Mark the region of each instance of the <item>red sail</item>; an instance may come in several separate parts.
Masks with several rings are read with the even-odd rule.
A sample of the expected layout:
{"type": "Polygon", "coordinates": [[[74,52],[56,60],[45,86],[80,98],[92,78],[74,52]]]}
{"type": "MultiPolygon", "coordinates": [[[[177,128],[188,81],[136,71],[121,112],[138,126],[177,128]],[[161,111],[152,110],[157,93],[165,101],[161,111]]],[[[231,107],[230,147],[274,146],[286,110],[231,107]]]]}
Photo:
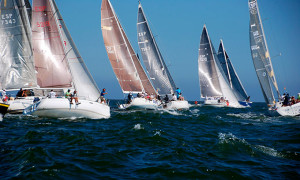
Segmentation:
{"type": "Polygon", "coordinates": [[[119,21],[114,12],[113,8],[108,0],[103,0],[101,7],[101,25],[104,42],[110,62],[116,75],[120,85],[124,93],[133,92],[142,92],[143,90],[147,92],[156,94],[154,89],[150,82],[137,57],[119,21]]]}
{"type": "Polygon", "coordinates": [[[33,52],[35,64],[37,72],[37,77],[38,85],[42,88],[53,88],[68,87],[72,87],[72,77],[68,67],[67,58],[66,60],[63,46],[55,19],[53,15],[56,12],[53,12],[51,4],[52,0],[33,0],[32,27],[32,34],[33,52]]]}

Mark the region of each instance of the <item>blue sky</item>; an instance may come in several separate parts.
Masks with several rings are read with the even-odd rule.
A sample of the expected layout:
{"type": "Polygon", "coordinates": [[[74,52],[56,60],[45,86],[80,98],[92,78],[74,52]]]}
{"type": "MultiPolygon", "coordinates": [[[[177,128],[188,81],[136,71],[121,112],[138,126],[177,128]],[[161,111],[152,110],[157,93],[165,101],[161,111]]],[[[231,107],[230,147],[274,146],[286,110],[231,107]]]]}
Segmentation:
{"type": "MultiPolygon", "coordinates": [[[[210,37],[216,49],[222,37],[225,47],[232,62],[247,92],[251,97],[251,101],[264,101],[252,62],[249,41],[249,16],[247,0],[142,0],[142,5],[163,56],[174,80],[177,86],[182,89],[185,97],[189,100],[199,100],[200,96],[199,82],[197,68],[198,51],[201,33],[204,24],[206,24],[210,37]]],[[[258,1],[267,41],[272,59],[274,69],[281,93],[283,93],[284,86],[289,93],[294,95],[300,91],[300,61],[298,53],[300,38],[299,34],[300,30],[300,0],[260,0],[258,1]],[[281,56],[276,56],[281,53],[281,56]]],[[[105,87],[109,94],[106,96],[110,99],[122,99],[123,95],[120,87],[114,74],[107,56],[102,37],[100,12],[101,0],[57,0],[56,2],[76,45],[90,71],[98,85],[101,89],[105,87]]],[[[137,41],[136,27],[138,4],[138,0],[110,0],[134,49],[139,52],[137,41]]]]}

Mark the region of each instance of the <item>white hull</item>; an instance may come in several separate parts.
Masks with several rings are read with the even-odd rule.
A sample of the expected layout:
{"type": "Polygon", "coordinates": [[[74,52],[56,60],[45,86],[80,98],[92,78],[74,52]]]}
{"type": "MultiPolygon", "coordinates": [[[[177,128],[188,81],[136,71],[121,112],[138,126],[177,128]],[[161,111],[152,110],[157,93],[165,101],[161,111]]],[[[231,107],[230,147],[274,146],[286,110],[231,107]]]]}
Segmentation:
{"type": "Polygon", "coordinates": [[[218,99],[208,98],[210,99],[205,99],[204,104],[205,105],[216,107],[225,107],[240,108],[244,108],[247,106],[243,106],[238,103],[239,104],[234,103],[236,102],[232,103],[229,101],[228,103],[223,101],[224,102],[220,102],[218,99]]]}
{"type": "Polygon", "coordinates": [[[295,104],[290,106],[282,106],[282,103],[281,102],[277,102],[275,108],[276,106],[276,111],[282,116],[299,116],[300,114],[300,103],[295,104]]]}
{"type": "Polygon", "coordinates": [[[167,107],[166,107],[167,109],[182,110],[186,110],[190,108],[190,104],[186,100],[182,101],[176,100],[178,101],[169,101],[171,102],[167,103],[167,107]]]}
{"type": "Polygon", "coordinates": [[[32,105],[33,103],[34,105],[34,98],[36,97],[23,97],[25,98],[10,100],[6,102],[10,105],[8,109],[7,113],[12,113],[10,114],[17,113],[22,113],[24,109],[32,105]]]}
{"type": "Polygon", "coordinates": [[[63,118],[72,118],[70,117],[83,118],[96,119],[109,118],[110,116],[110,108],[107,104],[103,104],[98,102],[94,102],[86,100],[80,100],[78,101],[82,104],[76,105],[73,99],[73,104],[70,104],[69,100],[64,98],[53,98],[51,99],[42,99],[37,105],[35,109],[32,114],[41,117],[63,118]]]}
{"type": "Polygon", "coordinates": [[[147,100],[144,98],[134,98],[130,104],[121,104],[119,107],[119,109],[143,109],[156,110],[160,104],[160,102],[156,100],[147,100]]]}

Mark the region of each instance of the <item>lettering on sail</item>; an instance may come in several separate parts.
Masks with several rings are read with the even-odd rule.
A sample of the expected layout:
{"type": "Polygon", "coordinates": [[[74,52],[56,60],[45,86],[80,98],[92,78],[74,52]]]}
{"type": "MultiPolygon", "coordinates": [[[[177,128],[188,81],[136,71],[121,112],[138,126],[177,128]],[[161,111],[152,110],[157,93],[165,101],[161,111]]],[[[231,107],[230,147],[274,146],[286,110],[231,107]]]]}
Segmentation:
{"type": "Polygon", "coordinates": [[[253,45],[252,47],[251,45],[251,50],[257,50],[261,48],[257,45],[253,45]]]}
{"type": "Polygon", "coordinates": [[[257,14],[257,5],[256,1],[252,2],[249,2],[249,9],[251,14],[257,14]]]}
{"type": "Polygon", "coordinates": [[[207,57],[204,55],[200,55],[199,57],[199,61],[205,62],[206,60],[207,62],[207,57]]]}
{"type": "Polygon", "coordinates": [[[145,52],[150,50],[150,47],[144,47],[146,48],[141,48],[141,51],[145,52]]]}
{"type": "Polygon", "coordinates": [[[7,31],[9,32],[4,32],[0,37],[0,42],[14,41],[12,40],[14,40],[14,36],[11,32],[7,31]]]}
{"type": "Polygon", "coordinates": [[[139,37],[147,35],[146,34],[146,32],[142,32],[138,33],[138,35],[139,37]]]}
{"type": "Polygon", "coordinates": [[[2,14],[1,17],[1,21],[2,25],[15,24],[16,23],[16,19],[12,17],[14,15],[12,14],[2,14]]]}

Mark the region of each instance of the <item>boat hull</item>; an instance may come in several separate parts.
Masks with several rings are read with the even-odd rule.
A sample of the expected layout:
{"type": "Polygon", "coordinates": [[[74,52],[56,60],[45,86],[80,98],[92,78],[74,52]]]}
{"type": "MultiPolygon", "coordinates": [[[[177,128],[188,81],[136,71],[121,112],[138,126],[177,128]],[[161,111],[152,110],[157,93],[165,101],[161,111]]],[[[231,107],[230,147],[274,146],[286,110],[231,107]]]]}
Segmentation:
{"type": "Polygon", "coordinates": [[[182,101],[176,100],[178,101],[171,101],[167,103],[167,107],[165,108],[169,109],[180,110],[185,110],[189,109],[190,105],[187,100],[182,101]]]}
{"type": "Polygon", "coordinates": [[[276,106],[276,111],[282,116],[300,116],[300,103],[294,104],[290,106],[282,106],[282,103],[281,102],[277,102],[275,108],[276,106]]]}
{"type": "Polygon", "coordinates": [[[10,105],[8,109],[8,113],[13,114],[19,114],[23,113],[23,110],[28,107],[34,104],[35,98],[38,98],[37,102],[40,99],[37,97],[23,97],[25,98],[16,99],[7,101],[9,105],[10,105]]]}
{"type": "Polygon", "coordinates": [[[226,103],[225,102],[221,102],[217,99],[205,99],[204,104],[204,105],[208,106],[219,107],[227,107],[226,103]]]}
{"type": "MultiPolygon", "coordinates": [[[[76,105],[73,101],[73,104],[70,104],[69,100],[64,98],[54,98],[52,99],[43,99],[39,102],[37,103],[36,107],[31,107],[35,109],[33,111],[32,109],[32,114],[40,117],[61,118],[81,118],[98,119],[109,118],[110,116],[110,108],[107,104],[103,104],[98,102],[94,102],[86,100],[79,100],[80,104],[76,105]]],[[[26,112],[23,113],[27,114],[26,112]]]]}
{"type": "Polygon", "coordinates": [[[8,109],[10,105],[8,104],[0,103],[0,117],[4,117],[4,116],[7,112],[8,109]]]}
{"type": "Polygon", "coordinates": [[[251,107],[252,106],[252,102],[243,101],[239,101],[239,104],[242,106],[247,107],[251,107]]]}
{"type": "Polygon", "coordinates": [[[144,98],[134,98],[130,104],[121,104],[119,107],[119,109],[141,109],[156,110],[160,104],[160,102],[156,100],[148,100],[144,98]]]}

